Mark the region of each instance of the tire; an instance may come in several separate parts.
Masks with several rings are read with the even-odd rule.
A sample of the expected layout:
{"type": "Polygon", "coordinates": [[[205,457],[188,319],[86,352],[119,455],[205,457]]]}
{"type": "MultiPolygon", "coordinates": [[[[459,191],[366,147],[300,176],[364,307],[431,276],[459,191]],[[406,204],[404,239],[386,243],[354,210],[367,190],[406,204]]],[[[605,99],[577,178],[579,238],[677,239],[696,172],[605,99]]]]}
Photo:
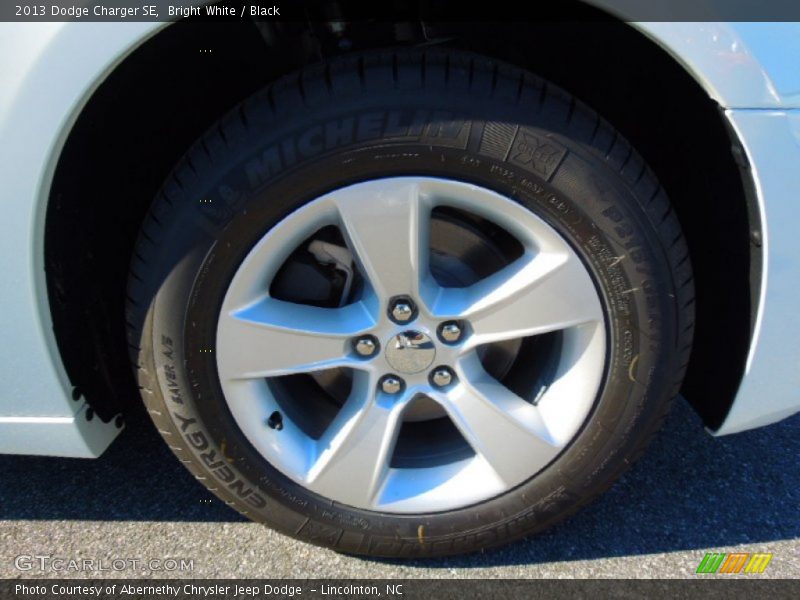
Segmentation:
{"type": "MultiPolygon", "coordinates": [[[[588,107],[551,84],[512,66],[459,52],[398,50],[337,59],[284,78],[248,99],[221,119],[187,152],[161,189],[141,229],[130,272],[127,313],[132,360],[147,409],[162,436],[181,462],[211,491],[241,514],[293,537],[347,553],[385,557],[440,556],[486,549],[542,530],[571,514],[605,490],[641,453],[660,426],[682,382],[692,342],[694,292],[688,251],[678,220],[654,174],[624,138],[588,107]],[[217,355],[223,304],[242,263],[263,237],[319,198],[348,186],[405,177],[469,184],[483,193],[501,195],[557,233],[586,269],[602,310],[601,329],[605,343],[598,386],[586,404],[586,415],[546,466],[500,493],[461,506],[453,497],[405,511],[373,510],[323,497],[277,467],[249,439],[224,394],[220,374],[225,358],[217,355]]],[[[505,234],[475,220],[470,225],[494,247],[505,234]]],[[[281,424],[272,422],[263,435],[280,435],[281,424]]],[[[312,271],[330,273],[331,266],[311,265],[312,271]]],[[[478,477],[474,489],[490,485],[478,477]]],[[[376,339],[383,360],[384,339],[376,339]]]]}

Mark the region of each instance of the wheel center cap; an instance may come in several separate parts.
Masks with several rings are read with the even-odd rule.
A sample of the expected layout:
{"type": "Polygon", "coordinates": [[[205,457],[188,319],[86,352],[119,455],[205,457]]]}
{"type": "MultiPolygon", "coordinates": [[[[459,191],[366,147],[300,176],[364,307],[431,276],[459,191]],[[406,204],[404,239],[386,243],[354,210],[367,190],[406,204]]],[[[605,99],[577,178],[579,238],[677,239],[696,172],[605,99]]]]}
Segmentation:
{"type": "Polygon", "coordinates": [[[399,373],[409,374],[418,373],[428,368],[433,363],[436,353],[435,345],[429,336],[419,331],[409,330],[397,335],[390,339],[386,346],[385,354],[387,362],[399,373]]]}

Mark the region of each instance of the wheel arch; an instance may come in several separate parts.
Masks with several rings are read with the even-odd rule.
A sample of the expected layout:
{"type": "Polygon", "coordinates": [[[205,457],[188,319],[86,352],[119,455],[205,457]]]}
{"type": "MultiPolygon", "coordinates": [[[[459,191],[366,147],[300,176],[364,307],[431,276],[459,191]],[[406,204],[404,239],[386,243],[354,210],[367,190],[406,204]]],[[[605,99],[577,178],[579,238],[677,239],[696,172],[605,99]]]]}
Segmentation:
{"type": "MultiPolygon", "coordinates": [[[[214,27],[189,19],[140,38],[90,95],[67,134],[58,158],[46,208],[44,250],[48,297],[56,341],[69,378],[103,418],[110,418],[137,398],[127,359],[123,317],[126,272],[138,228],[159,185],[186,149],[219,115],[274,78],[338,51],[337,37],[323,29],[304,28],[282,31],[248,22],[214,27]],[[90,336],[78,325],[90,324],[90,336]]],[[[684,392],[710,428],[717,428],[732,405],[744,371],[751,342],[761,284],[760,222],[758,204],[744,153],[716,100],[725,99],[712,80],[663,48],[667,42],[651,30],[646,34],[618,20],[605,17],[575,2],[575,20],[589,17],[589,23],[502,24],[502,35],[487,23],[435,33],[413,25],[394,32],[393,44],[435,43],[464,48],[523,66],[564,87],[595,108],[628,137],[656,171],[670,195],[687,236],[696,273],[698,326],[684,392]],[[713,299],[720,289],[730,301],[721,305],[713,299]],[[716,190],[707,190],[711,180],[720,183],[716,190]],[[658,72],[659,82],[646,75],[658,72]],[[721,350],[718,339],[729,341],[721,350]]],[[[356,26],[351,31],[350,50],[374,49],[387,41],[356,26]]]]}

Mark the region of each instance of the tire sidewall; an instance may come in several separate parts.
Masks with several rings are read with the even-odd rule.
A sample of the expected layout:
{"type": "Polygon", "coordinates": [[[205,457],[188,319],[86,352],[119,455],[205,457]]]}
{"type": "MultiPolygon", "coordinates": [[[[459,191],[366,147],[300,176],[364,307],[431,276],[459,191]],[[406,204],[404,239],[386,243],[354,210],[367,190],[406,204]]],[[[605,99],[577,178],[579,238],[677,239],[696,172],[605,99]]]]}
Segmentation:
{"type": "Polygon", "coordinates": [[[592,147],[572,139],[546,115],[464,98],[451,98],[454,110],[441,112],[442,95],[431,93],[405,97],[359,98],[338,107],[321,108],[301,125],[278,127],[266,134],[246,132],[228,148],[204,152],[209,168],[184,169],[182,190],[171,190],[173,214],[158,250],[160,268],[146,336],[164,405],[174,425],[174,434],[183,439],[217,494],[246,515],[302,539],[354,552],[397,554],[451,552],[495,545],[548,526],[606,487],[651,430],[671,389],[677,318],[668,298],[674,287],[665,254],[649,220],[633,192],[592,147]],[[326,192],[360,181],[393,176],[425,176],[444,177],[481,185],[523,204],[561,233],[585,261],[598,287],[607,315],[608,362],[604,383],[585,425],[558,458],[529,481],[479,506],[425,515],[387,515],[339,505],[305,490],[272,467],[247,441],[227,409],[217,376],[214,351],[217,319],[225,291],[239,264],[257,241],[287,214],[326,192]],[[393,112],[428,114],[415,123],[417,135],[359,139],[358,123],[382,113],[384,124],[393,112]],[[301,150],[317,132],[352,119],[354,130],[349,140],[306,157],[301,150]],[[512,123],[514,128],[504,157],[483,144],[488,123],[512,123]],[[295,148],[293,162],[282,153],[276,172],[261,178],[257,168],[274,149],[295,148]]]}

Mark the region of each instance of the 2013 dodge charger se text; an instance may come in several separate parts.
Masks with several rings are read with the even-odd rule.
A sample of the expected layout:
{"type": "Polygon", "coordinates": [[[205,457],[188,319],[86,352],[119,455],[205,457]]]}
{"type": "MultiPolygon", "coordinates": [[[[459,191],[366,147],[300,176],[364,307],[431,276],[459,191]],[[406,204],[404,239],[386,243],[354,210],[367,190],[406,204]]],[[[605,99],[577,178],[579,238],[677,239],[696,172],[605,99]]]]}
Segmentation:
{"type": "Polygon", "coordinates": [[[21,22],[0,24],[0,181],[2,267],[0,453],[98,457],[119,434],[127,410],[141,400],[173,453],[208,489],[244,515],[294,537],[345,552],[376,556],[444,555],[492,547],[545,529],[603,492],[645,449],[679,392],[693,405],[711,434],[721,436],[773,423],[799,411],[800,282],[796,202],[800,192],[800,25],[792,23],[634,21],[614,0],[564,3],[560,19],[507,21],[348,18],[348,2],[308,3],[305,20],[273,20],[274,13],[218,21],[188,7],[179,22],[21,22]]]}

